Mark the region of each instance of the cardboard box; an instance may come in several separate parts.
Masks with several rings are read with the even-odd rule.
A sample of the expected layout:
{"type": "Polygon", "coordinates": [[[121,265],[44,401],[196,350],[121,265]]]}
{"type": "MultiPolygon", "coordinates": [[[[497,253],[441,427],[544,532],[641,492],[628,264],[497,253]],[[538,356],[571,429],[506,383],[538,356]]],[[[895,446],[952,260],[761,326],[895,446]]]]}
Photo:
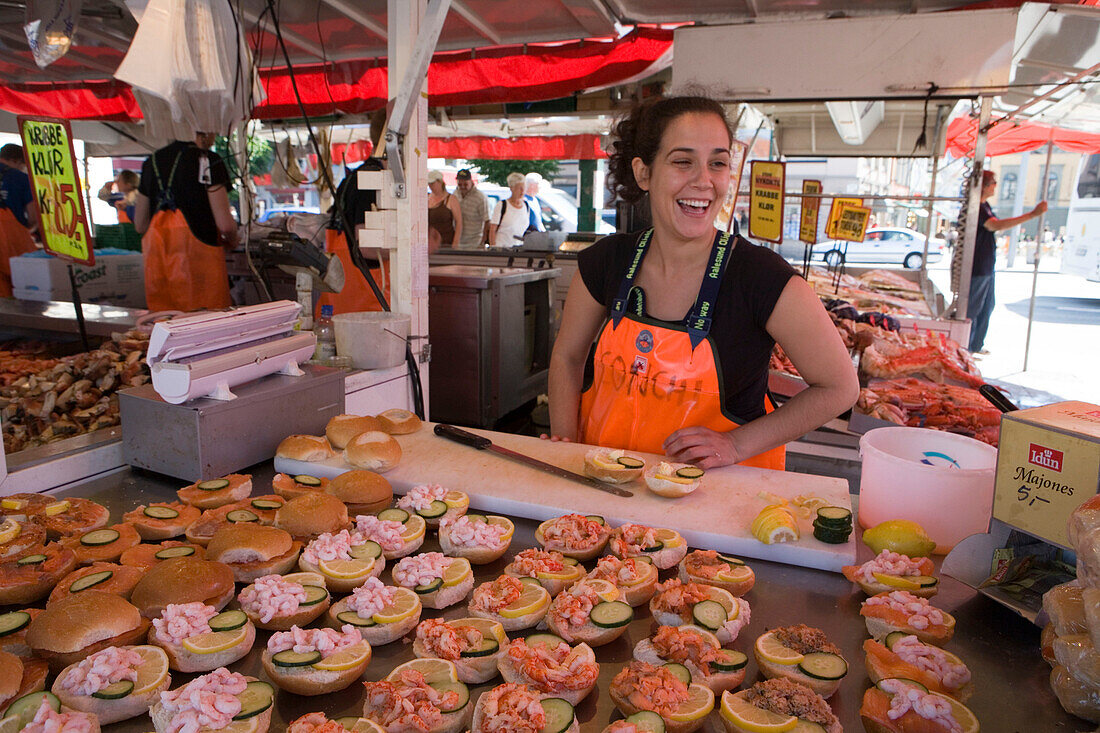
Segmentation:
{"type": "Polygon", "coordinates": [[[1073,510],[1100,490],[1100,406],[1082,402],[1063,402],[1007,413],[1002,417],[993,512],[993,517],[1036,537],[1065,548],[1069,547],[1066,532],[1067,519],[1073,510]]]}
{"type": "MultiPolygon", "coordinates": [[[[140,253],[98,256],[94,266],[73,265],[82,302],[108,304],[136,308],[145,308],[143,257],[140,253]]],[[[71,301],[71,287],[66,262],[56,257],[10,257],[13,292],[17,299],[39,301],[71,301]]]]}

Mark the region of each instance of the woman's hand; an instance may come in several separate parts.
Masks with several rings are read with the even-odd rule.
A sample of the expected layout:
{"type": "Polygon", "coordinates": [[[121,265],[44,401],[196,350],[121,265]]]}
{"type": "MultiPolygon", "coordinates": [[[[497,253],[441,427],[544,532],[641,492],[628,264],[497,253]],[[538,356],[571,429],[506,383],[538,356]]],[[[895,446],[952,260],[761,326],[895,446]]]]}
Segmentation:
{"type": "Polygon", "coordinates": [[[573,442],[570,438],[557,435],[549,435],[545,433],[541,433],[539,437],[544,440],[549,440],[553,442],[573,442]]]}
{"type": "Polygon", "coordinates": [[[737,463],[741,459],[731,432],[725,433],[702,427],[688,427],[676,431],[669,435],[663,443],[663,447],[667,455],[675,461],[683,463],[692,463],[704,469],[708,469],[737,463]]]}

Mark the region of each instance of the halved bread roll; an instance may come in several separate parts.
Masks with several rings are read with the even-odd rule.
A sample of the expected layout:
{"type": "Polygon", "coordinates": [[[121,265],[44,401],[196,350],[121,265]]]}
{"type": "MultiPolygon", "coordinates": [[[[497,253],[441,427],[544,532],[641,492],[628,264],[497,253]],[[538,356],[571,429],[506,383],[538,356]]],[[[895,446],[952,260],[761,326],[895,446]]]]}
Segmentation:
{"type": "MultiPolygon", "coordinates": [[[[64,706],[83,712],[94,714],[102,725],[118,722],[146,713],[159,697],[160,692],[168,688],[171,680],[168,670],[168,659],[163,649],[149,645],[121,647],[140,654],[144,660],[138,670],[138,679],[130,693],[115,699],[104,699],[93,694],[83,694],[68,687],[70,677],[80,662],[73,663],[59,674],[51,689],[64,706]],[[163,673],[146,680],[141,667],[147,667],[153,670],[163,668],[163,673]]],[[[109,649],[101,653],[110,653],[109,649]]]]}

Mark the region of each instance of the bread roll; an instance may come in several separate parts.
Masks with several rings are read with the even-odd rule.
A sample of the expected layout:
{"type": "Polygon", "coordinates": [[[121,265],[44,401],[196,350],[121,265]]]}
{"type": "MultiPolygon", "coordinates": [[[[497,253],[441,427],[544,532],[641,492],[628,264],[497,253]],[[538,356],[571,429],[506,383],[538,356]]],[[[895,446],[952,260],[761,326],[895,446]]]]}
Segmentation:
{"type": "Polygon", "coordinates": [[[399,443],[387,433],[379,431],[370,431],[357,436],[348,443],[344,450],[344,457],[349,465],[382,473],[395,467],[400,460],[402,453],[399,443]]]}
{"type": "Polygon", "coordinates": [[[377,473],[365,470],[352,470],[339,475],[328,484],[326,491],[345,503],[349,516],[353,517],[362,514],[372,514],[390,506],[393,499],[392,485],[386,479],[377,473]]]}
{"type": "Polygon", "coordinates": [[[321,436],[299,435],[291,435],[281,441],[276,450],[276,457],[308,462],[319,462],[335,457],[336,453],[325,437],[321,436]]]}
{"type": "Polygon", "coordinates": [[[374,417],[345,414],[332,417],[326,426],[325,433],[326,437],[335,449],[342,450],[355,437],[364,432],[384,430],[383,423],[374,417]]]}

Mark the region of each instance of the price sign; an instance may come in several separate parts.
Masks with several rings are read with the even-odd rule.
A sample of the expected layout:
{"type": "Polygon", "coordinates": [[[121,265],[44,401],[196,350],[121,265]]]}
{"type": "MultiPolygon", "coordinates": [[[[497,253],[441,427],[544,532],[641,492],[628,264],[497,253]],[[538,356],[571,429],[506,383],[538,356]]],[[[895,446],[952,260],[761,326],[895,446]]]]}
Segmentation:
{"type": "Polygon", "coordinates": [[[734,140],[730,150],[730,160],[729,187],[724,201],[715,222],[715,227],[731,233],[733,224],[735,208],[743,172],[743,168],[747,153],[747,144],[734,140]]]}
{"type": "Polygon", "coordinates": [[[864,204],[861,198],[834,197],[833,199],[825,229],[825,235],[831,239],[836,238],[835,228],[840,214],[840,208],[846,205],[860,207],[864,204]]]}
{"type": "Polygon", "coordinates": [[[777,243],[782,241],[785,175],[785,163],[768,161],[752,161],[750,169],[750,217],[749,226],[750,236],[756,239],[777,243]]]}
{"type": "Polygon", "coordinates": [[[865,237],[865,233],[870,214],[870,209],[860,206],[843,205],[840,209],[834,233],[835,239],[857,242],[862,242],[865,237]]]}
{"type": "Polygon", "coordinates": [[[819,215],[821,200],[818,196],[822,191],[822,184],[820,180],[803,180],[800,219],[800,230],[799,239],[809,244],[816,244],[819,215]]]}
{"type": "Polygon", "coordinates": [[[94,260],[79,176],[76,166],[69,121],[63,119],[19,116],[18,123],[28,165],[28,173],[35,198],[44,248],[48,253],[71,262],[92,265],[94,260]]]}

